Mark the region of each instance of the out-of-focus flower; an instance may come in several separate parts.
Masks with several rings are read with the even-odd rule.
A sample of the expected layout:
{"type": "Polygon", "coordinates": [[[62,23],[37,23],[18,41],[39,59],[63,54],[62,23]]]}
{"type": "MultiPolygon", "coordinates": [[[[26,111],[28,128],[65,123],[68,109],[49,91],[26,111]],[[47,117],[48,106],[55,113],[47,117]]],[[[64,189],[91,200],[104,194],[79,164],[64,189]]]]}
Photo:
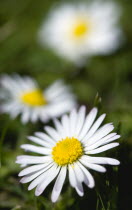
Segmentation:
{"type": "Polygon", "coordinates": [[[46,22],[42,26],[39,33],[39,40],[42,44],[47,45],[54,49],[54,51],[65,58],[69,59],[73,61],[78,64],[80,64],[84,62],[86,58],[94,55],[101,54],[105,55],[114,51],[118,47],[120,43],[121,31],[117,24],[120,14],[120,10],[118,6],[113,2],[94,1],[88,4],[79,4],[75,5],[71,4],[64,4],[53,11],[52,10],[46,22]]]}
{"type": "Polygon", "coordinates": [[[19,181],[22,183],[26,183],[31,182],[28,188],[30,190],[36,187],[35,193],[36,197],[43,193],[43,192],[53,179],[57,177],[51,196],[52,202],[56,202],[59,196],[63,186],[66,176],[68,170],[69,174],[69,181],[71,185],[77,192],[82,197],[84,193],[82,184],[83,182],[90,188],[94,187],[94,180],[92,176],[89,171],[89,168],[99,172],[105,172],[106,170],[101,164],[119,165],[119,161],[115,159],[111,158],[103,157],[95,157],[92,155],[97,154],[115,147],[119,145],[119,143],[110,143],[121,137],[115,133],[110,133],[114,128],[111,122],[100,127],[101,124],[105,118],[105,114],[101,115],[95,122],[95,120],[97,113],[97,108],[93,108],[87,116],[85,114],[86,109],[83,105],[78,112],[75,109],[71,111],[70,115],[63,115],[60,122],[55,119],[54,122],[56,129],[48,126],[44,127],[47,134],[43,132],[36,132],[34,136],[29,136],[28,139],[41,146],[35,146],[31,144],[25,144],[21,146],[24,150],[37,153],[43,155],[41,156],[22,155],[17,157],[16,163],[20,164],[23,166],[32,165],[20,171],[19,175],[24,177],[19,181]]]}
{"type": "Polygon", "coordinates": [[[66,112],[70,111],[76,104],[74,95],[71,92],[69,87],[64,84],[62,80],[59,80],[54,83],[46,89],[42,91],[35,80],[29,77],[25,76],[26,77],[21,77],[18,75],[14,75],[11,77],[7,76],[9,75],[3,75],[5,76],[1,77],[0,83],[2,87],[2,91],[1,91],[0,95],[2,99],[2,102],[0,106],[0,111],[2,112],[9,113],[13,119],[14,118],[18,115],[22,113],[21,119],[23,123],[25,123],[31,120],[33,122],[37,121],[39,119],[44,122],[45,122],[52,118],[60,116],[66,112]]]}

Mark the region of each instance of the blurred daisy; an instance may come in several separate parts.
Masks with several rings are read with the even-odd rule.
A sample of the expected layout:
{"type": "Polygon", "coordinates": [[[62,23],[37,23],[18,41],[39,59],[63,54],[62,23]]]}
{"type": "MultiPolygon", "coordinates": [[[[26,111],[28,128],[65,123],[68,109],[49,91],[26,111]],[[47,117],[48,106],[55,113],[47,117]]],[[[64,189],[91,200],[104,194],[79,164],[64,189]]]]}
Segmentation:
{"type": "Polygon", "coordinates": [[[95,121],[97,113],[97,108],[93,108],[87,116],[85,114],[85,108],[83,105],[78,112],[76,110],[72,110],[69,116],[67,115],[63,115],[60,123],[56,118],[54,122],[56,129],[48,126],[44,127],[47,134],[43,132],[36,132],[34,136],[29,136],[28,139],[41,146],[37,146],[30,144],[25,144],[21,146],[24,150],[37,153],[42,156],[21,155],[17,157],[16,163],[21,164],[21,166],[25,166],[32,165],[20,171],[19,175],[24,177],[19,181],[22,183],[26,183],[31,182],[28,188],[30,190],[36,187],[35,194],[37,197],[41,194],[54,178],[56,178],[55,184],[51,196],[52,202],[56,202],[59,196],[61,191],[68,171],[69,180],[70,184],[77,192],[82,197],[84,193],[82,183],[84,183],[90,188],[94,187],[94,180],[92,176],[89,171],[89,168],[99,172],[105,172],[106,170],[101,164],[119,165],[119,161],[112,158],[92,156],[92,155],[100,153],[115,147],[119,145],[119,143],[110,143],[121,137],[115,133],[110,133],[114,128],[111,122],[100,127],[101,124],[105,118],[105,114],[103,114],[95,121]]]}
{"type": "Polygon", "coordinates": [[[98,54],[107,54],[113,51],[119,46],[120,42],[120,37],[121,33],[120,29],[117,25],[120,13],[118,6],[113,2],[94,1],[88,4],[79,4],[75,5],[71,4],[64,4],[55,10],[51,12],[46,22],[42,26],[39,33],[39,39],[42,44],[46,44],[53,48],[55,52],[64,57],[73,61],[78,64],[82,63],[86,58],[86,56],[90,56],[98,54]]]}
{"type": "Polygon", "coordinates": [[[0,107],[0,111],[2,112],[9,113],[13,119],[14,118],[18,115],[21,114],[21,119],[24,124],[30,120],[33,122],[37,121],[39,119],[44,122],[48,121],[51,118],[57,117],[61,115],[66,112],[70,111],[75,105],[75,98],[71,92],[70,91],[69,87],[64,84],[61,80],[57,81],[43,91],[41,90],[35,80],[29,77],[21,77],[17,75],[10,77],[6,75],[1,78],[0,83],[1,83],[2,89],[0,96],[1,97],[3,102],[2,103],[0,107]]]}

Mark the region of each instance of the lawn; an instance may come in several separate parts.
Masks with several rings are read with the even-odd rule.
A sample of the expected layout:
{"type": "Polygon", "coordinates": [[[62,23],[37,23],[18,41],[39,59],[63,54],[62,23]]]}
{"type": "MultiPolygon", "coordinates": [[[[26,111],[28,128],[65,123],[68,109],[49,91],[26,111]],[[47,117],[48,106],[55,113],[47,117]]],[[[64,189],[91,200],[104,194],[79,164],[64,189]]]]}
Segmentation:
{"type": "MultiPolygon", "coordinates": [[[[28,209],[37,210],[48,209],[59,210],[77,210],[81,209],[98,210],[132,210],[131,202],[132,192],[131,180],[132,174],[131,162],[132,160],[132,26],[131,22],[132,18],[132,2],[129,0],[120,0],[116,1],[121,5],[122,13],[120,20],[120,26],[122,29],[124,36],[122,44],[115,52],[109,55],[98,55],[88,59],[83,67],[78,67],[73,63],[60,57],[47,47],[42,47],[38,41],[37,34],[42,22],[46,17],[51,7],[56,6],[61,2],[66,1],[54,0],[27,0],[23,1],[17,0],[0,0],[0,75],[7,74],[11,75],[14,73],[30,76],[36,80],[41,88],[45,88],[56,80],[63,79],[65,83],[71,86],[72,90],[76,96],[79,105],[84,104],[87,108],[87,114],[93,106],[99,107],[99,113],[107,113],[105,123],[112,122],[115,127],[115,131],[122,136],[119,140],[120,146],[109,151],[104,152],[101,156],[112,157],[120,160],[121,164],[118,166],[106,166],[107,170],[104,174],[92,171],[91,172],[95,180],[95,186],[92,190],[84,186],[85,196],[79,197],[73,188],[69,186],[68,179],[65,183],[60,197],[58,202],[53,204],[50,199],[51,191],[53,187],[53,182],[49,185],[44,193],[40,197],[35,197],[34,190],[30,191],[27,190],[27,184],[20,184],[18,174],[20,170],[20,166],[15,163],[16,156],[25,154],[20,145],[28,141],[26,137],[33,134],[35,131],[42,130],[44,125],[42,122],[22,124],[19,115],[16,119],[12,120],[8,114],[1,114],[0,117],[0,210],[30,210],[28,209]]],[[[47,124],[53,126],[52,119],[47,124]]],[[[75,4],[79,1],[73,1],[75,4]]]]}

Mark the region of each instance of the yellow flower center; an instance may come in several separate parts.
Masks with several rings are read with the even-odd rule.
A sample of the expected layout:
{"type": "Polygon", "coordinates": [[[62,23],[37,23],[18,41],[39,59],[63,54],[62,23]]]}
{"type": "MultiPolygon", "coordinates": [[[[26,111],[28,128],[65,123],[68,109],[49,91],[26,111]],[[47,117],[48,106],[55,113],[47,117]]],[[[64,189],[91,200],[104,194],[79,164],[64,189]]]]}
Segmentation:
{"type": "Polygon", "coordinates": [[[78,20],[73,27],[73,34],[74,38],[82,38],[83,37],[89,32],[90,28],[90,23],[89,25],[88,21],[82,20],[78,20]]]}
{"type": "Polygon", "coordinates": [[[26,92],[21,96],[22,103],[23,102],[31,106],[41,106],[47,104],[47,102],[41,90],[37,89],[32,91],[26,92]]]}
{"type": "Polygon", "coordinates": [[[52,154],[53,159],[57,164],[61,166],[69,164],[71,164],[79,159],[83,154],[83,148],[81,142],[77,139],[73,137],[69,138],[71,137],[65,137],[67,138],[63,139],[57,143],[56,142],[56,146],[53,147],[52,154]]]}

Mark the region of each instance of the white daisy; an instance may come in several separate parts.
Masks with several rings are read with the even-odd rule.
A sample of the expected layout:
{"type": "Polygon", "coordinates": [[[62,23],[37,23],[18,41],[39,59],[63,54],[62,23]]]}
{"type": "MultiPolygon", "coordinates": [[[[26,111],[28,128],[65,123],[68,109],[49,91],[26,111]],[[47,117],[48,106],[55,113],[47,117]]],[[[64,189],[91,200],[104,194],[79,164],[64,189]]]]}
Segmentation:
{"type": "Polygon", "coordinates": [[[71,111],[70,115],[63,115],[60,122],[55,118],[54,122],[56,129],[48,126],[44,127],[47,134],[43,132],[36,132],[34,136],[29,136],[28,139],[41,146],[37,146],[30,144],[25,144],[20,147],[25,150],[37,153],[42,155],[38,156],[22,155],[17,157],[16,163],[21,164],[21,166],[25,166],[32,165],[20,171],[19,175],[24,177],[19,181],[22,183],[26,183],[31,182],[28,188],[30,190],[36,187],[35,194],[37,197],[42,193],[52,180],[56,178],[55,184],[51,196],[52,202],[56,202],[59,196],[61,191],[68,171],[69,180],[70,184],[77,192],[82,197],[84,193],[82,183],[84,183],[90,188],[94,187],[94,180],[92,176],[89,171],[89,168],[99,172],[105,172],[106,170],[101,164],[119,165],[119,161],[115,159],[111,158],[101,157],[95,157],[91,155],[97,154],[107,150],[115,147],[119,145],[119,143],[110,143],[121,137],[115,133],[110,133],[114,128],[111,122],[100,127],[101,124],[105,118],[105,114],[103,114],[95,121],[97,113],[97,108],[93,108],[87,116],[85,114],[86,111],[83,105],[78,112],[75,110],[71,111]]]}
{"type": "Polygon", "coordinates": [[[120,43],[121,31],[117,24],[120,14],[119,7],[113,2],[94,1],[88,4],[79,4],[75,5],[71,4],[64,4],[53,11],[51,11],[47,20],[42,26],[39,33],[39,40],[42,44],[46,45],[46,44],[53,48],[56,53],[79,64],[85,60],[86,56],[90,56],[98,54],[105,54],[110,53],[118,47],[120,43]]]}
{"type": "Polygon", "coordinates": [[[14,75],[11,77],[4,75],[1,79],[0,81],[2,89],[0,96],[1,96],[3,102],[1,103],[0,108],[1,112],[9,113],[13,119],[14,118],[18,115],[22,113],[21,118],[22,122],[25,123],[29,121],[30,119],[33,123],[39,119],[44,122],[48,121],[51,118],[57,117],[61,115],[66,112],[70,111],[75,105],[75,98],[73,94],[71,93],[70,88],[63,83],[63,81],[59,80],[54,83],[46,89],[42,91],[35,80],[29,77],[25,76],[26,77],[21,77],[18,75],[14,75]]]}

